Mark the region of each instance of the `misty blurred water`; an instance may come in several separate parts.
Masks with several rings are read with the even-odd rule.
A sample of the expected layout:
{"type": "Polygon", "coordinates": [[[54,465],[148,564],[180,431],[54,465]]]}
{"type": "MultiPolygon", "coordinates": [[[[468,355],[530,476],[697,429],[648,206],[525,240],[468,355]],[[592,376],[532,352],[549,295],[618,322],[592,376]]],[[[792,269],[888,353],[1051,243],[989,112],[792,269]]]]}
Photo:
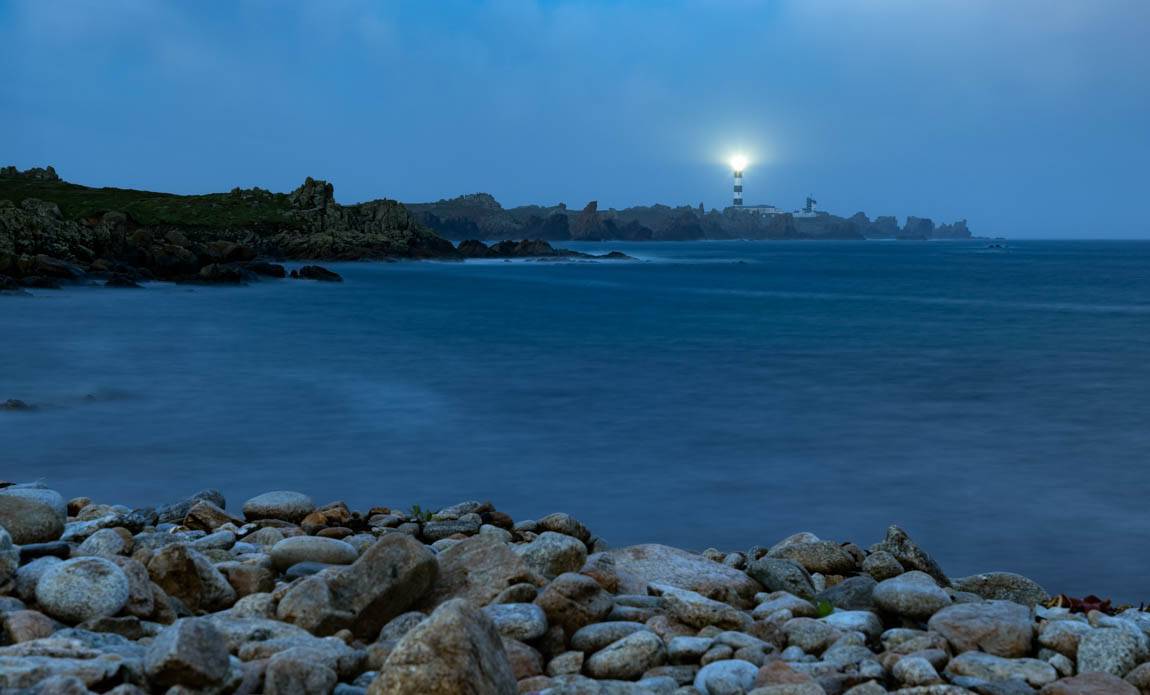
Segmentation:
{"type": "Polygon", "coordinates": [[[1150,456],[1150,242],[1032,242],[994,251],[983,242],[719,242],[580,245],[586,250],[622,249],[645,262],[334,263],[345,284],[269,281],[241,288],[153,285],[142,291],[79,288],[0,300],[0,398],[20,398],[42,407],[31,413],[0,413],[0,479],[43,479],[63,493],[134,505],[158,504],[212,485],[224,489],[234,510],[254,492],[296,488],[322,501],[431,507],[484,497],[519,519],[568,510],[615,545],[654,540],[692,548],[745,549],[802,530],[866,545],[881,539],[887,523],[901,524],[954,576],[989,570],[1021,571],[1057,591],[1146,599],[1150,526],[1145,469],[1150,456]]]}

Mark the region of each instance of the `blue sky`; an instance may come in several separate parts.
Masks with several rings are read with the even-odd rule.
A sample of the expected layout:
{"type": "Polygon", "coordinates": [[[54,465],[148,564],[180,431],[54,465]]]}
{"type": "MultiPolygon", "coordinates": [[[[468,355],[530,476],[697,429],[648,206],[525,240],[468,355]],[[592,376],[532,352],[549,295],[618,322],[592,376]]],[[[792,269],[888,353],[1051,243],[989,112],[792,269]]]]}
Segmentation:
{"type": "Polygon", "coordinates": [[[811,192],[831,212],[929,216],[941,222],[966,217],[977,233],[1040,237],[1150,237],[1150,214],[1144,209],[1150,182],[1150,3],[1143,0],[868,0],[594,2],[417,0],[409,2],[319,1],[0,0],[0,164],[52,165],[74,182],[187,192],[219,191],[238,185],[290,190],[308,175],[330,179],[342,203],[382,197],[421,202],[476,191],[490,192],[506,205],[565,202],[569,205],[727,204],[730,182],[724,159],[737,149],[748,153],[747,200],[795,208],[811,192]]]}

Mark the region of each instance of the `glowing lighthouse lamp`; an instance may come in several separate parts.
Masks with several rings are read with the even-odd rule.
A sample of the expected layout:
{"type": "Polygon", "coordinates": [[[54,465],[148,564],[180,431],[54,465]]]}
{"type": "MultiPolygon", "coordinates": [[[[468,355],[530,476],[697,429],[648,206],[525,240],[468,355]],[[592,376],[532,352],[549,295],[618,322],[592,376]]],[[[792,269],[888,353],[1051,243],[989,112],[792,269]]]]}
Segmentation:
{"type": "Polygon", "coordinates": [[[733,206],[740,209],[743,205],[743,171],[749,162],[745,156],[739,154],[733,156],[729,162],[734,174],[733,206]]]}

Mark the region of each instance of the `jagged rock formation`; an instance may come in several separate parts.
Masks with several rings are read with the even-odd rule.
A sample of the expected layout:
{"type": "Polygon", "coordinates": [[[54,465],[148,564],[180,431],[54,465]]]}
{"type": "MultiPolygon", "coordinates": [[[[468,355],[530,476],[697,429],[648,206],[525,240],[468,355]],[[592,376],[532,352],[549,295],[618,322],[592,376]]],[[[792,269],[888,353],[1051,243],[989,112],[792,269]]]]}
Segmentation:
{"type": "Polygon", "coordinates": [[[932,238],[935,228],[934,222],[929,218],[922,218],[910,216],[898,236],[899,239],[923,240],[932,238]]]}
{"type": "Polygon", "coordinates": [[[635,260],[629,256],[617,251],[599,255],[585,253],[554,247],[546,241],[539,239],[507,240],[488,245],[481,241],[472,239],[461,241],[457,249],[458,253],[465,258],[486,258],[490,259],[531,258],[542,259],[577,258],[619,260],[635,260]]]}
{"type": "Polygon", "coordinates": [[[228,274],[218,270],[200,273],[210,265],[249,263],[258,256],[282,259],[458,258],[454,246],[417,222],[402,204],[387,199],[342,206],[334,200],[334,187],[328,182],[309,178],[291,194],[278,194],[262,189],[235,189],[228,193],[188,196],[109,188],[95,189],[61,181],[52,167],[21,172],[12,167],[0,168],[0,274],[23,278],[32,275],[66,279],[76,277],[85,268],[106,272],[126,272],[164,279],[207,279],[228,274]]]}
{"type": "Polygon", "coordinates": [[[937,227],[934,231],[933,238],[954,239],[960,239],[971,238],[971,234],[967,226],[967,221],[964,219],[951,224],[943,224],[937,227]]]}
{"type": "Polygon", "coordinates": [[[788,213],[766,216],[731,209],[706,211],[702,205],[673,207],[660,205],[601,210],[595,200],[579,211],[569,210],[566,205],[504,208],[491,195],[479,193],[428,203],[407,205],[419,221],[447,238],[493,240],[536,238],[554,241],[596,241],[611,240],[646,241],[712,239],[798,239],[971,238],[964,221],[934,229],[933,221],[909,217],[907,229],[900,229],[895,217],[881,216],[872,221],[862,211],[846,219],[826,212],[805,218],[788,213]]]}

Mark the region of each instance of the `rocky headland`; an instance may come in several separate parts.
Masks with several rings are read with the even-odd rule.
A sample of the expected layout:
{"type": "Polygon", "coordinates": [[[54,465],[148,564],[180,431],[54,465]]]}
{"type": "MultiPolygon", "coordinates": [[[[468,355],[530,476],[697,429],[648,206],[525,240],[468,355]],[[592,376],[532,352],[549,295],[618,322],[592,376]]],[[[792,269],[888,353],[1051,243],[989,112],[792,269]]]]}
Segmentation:
{"type": "Polygon", "coordinates": [[[787,213],[765,216],[732,209],[707,211],[704,207],[654,205],[602,211],[594,200],[578,211],[564,205],[505,208],[490,194],[477,193],[430,203],[407,203],[407,207],[420,222],[448,239],[486,239],[535,238],[553,241],[680,241],[709,239],[834,240],[889,239],[919,240],[972,238],[965,220],[937,226],[931,219],[911,216],[901,228],[894,216],[881,216],[871,220],[863,211],[846,218],[823,212],[808,216],[787,213]]]}
{"type": "Polygon", "coordinates": [[[1113,607],[1106,600],[1053,597],[1033,580],[1001,571],[954,579],[901,529],[891,526],[882,540],[867,547],[802,533],[746,550],[706,550],[699,554],[655,544],[613,548],[568,513],[516,521],[487,502],[464,502],[436,511],[380,507],[354,511],[341,501],[318,505],[304,493],[281,491],[262,493],[230,511],[222,494],[212,489],[158,507],[134,509],[84,497],[68,500],[40,485],[2,484],[0,502],[0,691],[18,693],[246,693],[574,694],[776,695],[1024,695],[1134,695],[1150,693],[1150,612],[1113,607]]]}
{"type": "Polygon", "coordinates": [[[490,246],[477,242],[460,249],[419,222],[401,203],[385,199],[350,205],[336,203],[332,183],[310,178],[289,194],[254,188],[207,195],[181,195],[112,188],[92,188],[62,181],[51,166],[20,171],[13,167],[0,168],[0,292],[57,288],[63,283],[99,283],[111,287],[137,287],[149,280],[232,285],[264,278],[340,279],[337,274],[312,264],[287,272],[280,261],[309,261],[498,258],[593,258],[587,254],[555,248],[539,240],[490,246]]]}

